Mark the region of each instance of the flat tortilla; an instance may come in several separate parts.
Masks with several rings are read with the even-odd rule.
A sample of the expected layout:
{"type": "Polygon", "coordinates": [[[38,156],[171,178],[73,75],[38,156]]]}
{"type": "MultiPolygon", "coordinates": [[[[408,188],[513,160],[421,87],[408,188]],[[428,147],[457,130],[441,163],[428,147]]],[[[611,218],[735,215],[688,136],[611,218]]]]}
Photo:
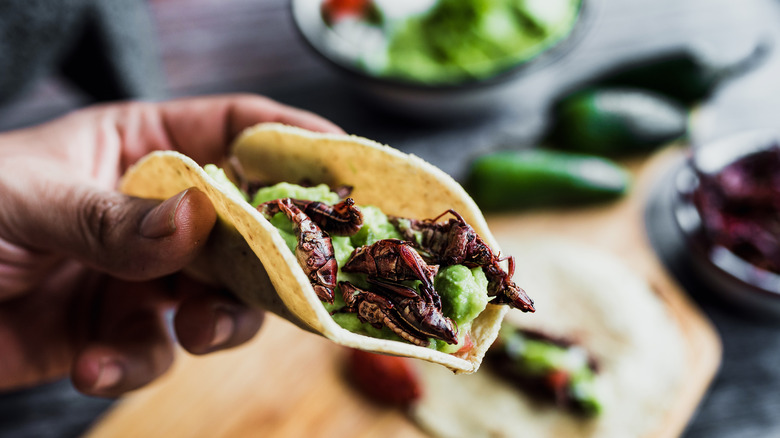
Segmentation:
{"type": "Polygon", "coordinates": [[[582,418],[547,403],[534,400],[511,384],[490,373],[490,367],[484,367],[476,374],[454,378],[451,374],[419,363],[424,397],[412,408],[412,417],[425,429],[438,437],[568,437],[645,437],[651,435],[674,404],[675,397],[684,381],[685,354],[681,329],[662,301],[643,280],[617,259],[596,249],[550,237],[538,241],[504,242],[505,248],[516,257],[518,266],[535,274],[524,280],[524,285],[535,292],[537,311],[533,318],[518,318],[514,309],[506,315],[516,326],[578,341],[598,362],[600,371],[595,385],[603,405],[603,412],[596,418],[582,418]]]}
{"type": "MultiPolygon", "coordinates": [[[[148,198],[165,199],[189,187],[197,187],[208,195],[218,213],[219,221],[203,252],[204,256],[190,269],[204,279],[224,285],[246,302],[263,307],[306,329],[320,334],[344,346],[377,352],[417,358],[444,365],[458,373],[471,373],[477,370],[488,347],[494,341],[507,307],[490,305],[474,320],[470,334],[475,347],[465,354],[453,355],[401,342],[378,339],[352,333],[337,325],[323,307],[303,271],[275,228],[247,202],[223,189],[192,160],[176,152],[164,151],[150,154],[130,169],[123,178],[119,189],[130,195],[148,198]]],[[[298,182],[325,183],[332,187],[348,185],[354,188],[351,195],[359,205],[374,205],[391,215],[422,219],[435,217],[450,208],[457,210],[496,253],[499,249],[480,211],[462,187],[444,172],[417,157],[360,137],[317,133],[278,124],[262,124],[245,131],[235,142],[232,150],[249,178],[269,182],[298,182]]]]}

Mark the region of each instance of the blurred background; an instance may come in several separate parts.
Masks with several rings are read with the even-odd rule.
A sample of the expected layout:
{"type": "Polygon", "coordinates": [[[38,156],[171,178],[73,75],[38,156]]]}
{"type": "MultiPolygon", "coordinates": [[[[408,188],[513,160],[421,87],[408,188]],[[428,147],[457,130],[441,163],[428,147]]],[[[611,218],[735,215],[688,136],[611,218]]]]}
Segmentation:
{"type": "MultiPolygon", "coordinates": [[[[711,95],[690,107],[686,143],[696,146],[751,129],[778,129],[780,110],[780,2],[773,0],[585,0],[581,26],[554,59],[502,82],[501,98],[493,110],[450,117],[417,117],[414,111],[390,111],[354,92],[357,79],[323,60],[296,29],[288,0],[121,0],[106,2],[81,0],[65,3],[30,0],[39,6],[33,16],[15,15],[10,1],[0,8],[0,131],[36,124],[94,102],[138,98],[154,100],[226,92],[255,92],[320,114],[351,132],[420,156],[464,182],[472,159],[493,151],[518,149],[539,144],[554,121],[551,117],[554,101],[615,66],[673,51],[704,53],[725,64],[746,58],[762,43],[768,52],[753,68],[719,84],[711,95]],[[57,27],[57,34],[39,33],[30,47],[23,45],[39,29],[57,27]],[[35,62],[24,55],[33,50],[43,50],[47,56],[35,62]]],[[[731,313],[720,304],[695,295],[723,338],[724,356],[719,373],[683,436],[692,437],[763,437],[780,435],[780,367],[780,331],[774,324],[731,313]]],[[[78,436],[85,431],[112,402],[78,396],[66,381],[43,387],[0,396],[0,436],[78,436]]],[[[666,260],[689,292],[699,286],[670,255],[666,260]]]]}
{"type": "MultiPolygon", "coordinates": [[[[116,26],[124,31],[109,33],[106,38],[113,46],[104,56],[113,57],[128,85],[122,92],[152,99],[224,92],[257,92],[319,113],[344,127],[349,132],[366,136],[418,154],[455,174],[463,170],[450,153],[453,148],[470,152],[494,148],[498,142],[510,145],[533,142],[544,128],[551,100],[564,90],[618,64],[672,48],[701,48],[723,57],[744,55],[760,39],[772,40],[777,36],[778,2],[757,0],[736,3],[725,0],[648,1],[634,0],[621,1],[595,0],[586,2],[586,25],[573,48],[552,64],[527,75],[512,88],[517,97],[509,108],[487,119],[442,130],[437,126],[372,111],[374,107],[354,98],[346,78],[313,53],[294,28],[288,1],[233,0],[226,3],[209,0],[121,0],[105,15],[117,20],[116,26]],[[433,142],[452,145],[432,151],[425,146],[433,142]],[[142,7],[148,6],[149,17],[142,16],[142,7]],[[116,49],[124,47],[127,53],[118,56],[116,49]]],[[[780,85],[775,79],[780,68],[780,57],[774,55],[759,68],[723,86],[704,105],[691,131],[696,142],[752,127],[772,127],[780,112],[780,85]]],[[[39,122],[90,102],[93,98],[51,70],[32,76],[35,81],[0,107],[0,129],[8,129],[39,122]]]]}

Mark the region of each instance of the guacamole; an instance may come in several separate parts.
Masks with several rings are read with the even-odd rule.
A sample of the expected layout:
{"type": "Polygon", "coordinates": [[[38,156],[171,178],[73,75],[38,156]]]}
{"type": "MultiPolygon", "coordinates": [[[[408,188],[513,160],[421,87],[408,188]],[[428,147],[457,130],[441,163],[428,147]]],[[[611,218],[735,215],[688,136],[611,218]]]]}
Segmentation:
{"type": "Polygon", "coordinates": [[[246,195],[234,185],[232,181],[228,178],[223,169],[218,167],[213,164],[206,164],[204,167],[204,171],[212,178],[216,181],[217,185],[231,194],[240,198],[247,199],[246,195]]]}
{"type": "Polygon", "coordinates": [[[398,20],[386,19],[382,27],[387,39],[385,52],[368,52],[362,55],[359,64],[374,74],[409,81],[430,84],[449,84],[493,76],[532,58],[556,44],[569,35],[579,16],[581,0],[438,0],[433,7],[422,13],[398,20]]]}
{"type": "Polygon", "coordinates": [[[442,312],[449,317],[457,324],[459,332],[459,344],[451,345],[439,340],[433,340],[436,344],[435,349],[449,353],[455,352],[464,345],[466,333],[470,332],[472,322],[486,307],[488,300],[487,292],[488,281],[484,272],[481,268],[471,268],[461,265],[452,265],[440,269],[434,280],[434,286],[442,300],[442,312]]]}
{"type": "MultiPolygon", "coordinates": [[[[434,278],[434,285],[441,298],[443,313],[457,324],[459,336],[459,343],[453,345],[431,338],[430,347],[447,353],[457,352],[467,344],[466,334],[470,331],[472,322],[485,308],[488,302],[487,289],[488,282],[482,269],[478,268],[471,269],[461,265],[443,267],[434,278]]],[[[379,208],[371,206],[360,206],[363,216],[363,225],[359,232],[351,236],[331,236],[335,258],[339,267],[337,275],[340,281],[347,281],[365,290],[369,287],[364,274],[342,272],[341,267],[347,262],[355,248],[373,243],[385,239],[402,239],[401,235],[390,222],[387,217],[379,208]]],[[[271,200],[289,197],[332,204],[339,202],[340,198],[325,185],[306,187],[285,183],[280,183],[275,185],[259,189],[252,197],[251,204],[256,206],[271,200]]],[[[332,313],[333,320],[342,327],[353,332],[378,338],[403,341],[387,327],[375,328],[370,324],[359,321],[357,314],[348,312],[339,312],[345,305],[340,290],[336,289],[334,304],[323,303],[327,311],[332,313]]],[[[278,213],[269,220],[277,229],[291,251],[295,252],[297,242],[292,223],[283,213],[278,213]]],[[[222,186],[229,190],[238,190],[216,166],[207,166],[206,171],[222,186]]],[[[410,287],[418,287],[419,281],[407,281],[403,283],[410,287]]]]}
{"type": "MultiPolygon", "coordinates": [[[[443,312],[457,324],[459,333],[459,343],[452,345],[432,338],[430,347],[448,353],[456,352],[464,345],[473,320],[484,310],[487,304],[487,280],[481,268],[470,269],[461,265],[453,265],[441,269],[434,279],[435,290],[441,295],[443,312]]],[[[331,236],[336,259],[339,267],[338,279],[349,281],[359,287],[368,289],[368,285],[363,274],[346,273],[341,270],[355,248],[373,243],[383,239],[402,239],[401,235],[390,222],[387,217],[379,208],[372,206],[361,206],[363,217],[363,225],[358,233],[348,237],[331,236]]],[[[291,197],[333,204],[340,200],[337,194],[330,191],[327,186],[303,187],[286,183],[280,183],[273,186],[262,188],[254,195],[252,203],[255,206],[267,201],[286,197],[291,197]]],[[[401,338],[385,327],[378,329],[369,324],[360,322],[355,313],[335,312],[332,316],[336,323],[348,330],[374,337],[401,341],[401,338]]],[[[292,228],[292,224],[283,213],[277,213],[270,222],[278,229],[291,251],[295,251],[297,240],[292,228]]],[[[345,307],[341,293],[337,290],[333,304],[322,303],[330,313],[345,307]]],[[[415,287],[417,282],[408,282],[407,285],[415,287]]]]}

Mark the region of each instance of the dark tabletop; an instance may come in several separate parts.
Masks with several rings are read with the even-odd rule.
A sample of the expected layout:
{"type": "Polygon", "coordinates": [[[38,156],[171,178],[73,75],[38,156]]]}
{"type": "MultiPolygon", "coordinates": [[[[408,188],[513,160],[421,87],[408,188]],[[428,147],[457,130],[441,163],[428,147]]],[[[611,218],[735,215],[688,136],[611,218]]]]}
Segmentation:
{"type": "MultiPolygon", "coordinates": [[[[738,56],[762,38],[780,45],[780,3],[769,0],[596,0],[588,2],[589,24],[576,46],[556,63],[528,75],[512,92],[517,94],[512,105],[486,117],[451,124],[422,122],[382,112],[351,94],[349,84],[309,51],[293,29],[287,3],[282,0],[152,0],[150,7],[166,80],[160,98],[221,92],[255,92],[319,113],[340,125],[348,132],[365,136],[420,156],[460,179],[468,158],[478,153],[533,144],[546,126],[549,101],[562,90],[625,59],[679,47],[705,47],[721,57],[738,56]]],[[[691,437],[780,437],[780,326],[724,310],[725,306],[700,293],[701,289],[674,247],[659,245],[661,256],[714,322],[724,342],[723,366],[684,436],[691,437]]],[[[769,60],[754,71],[728,83],[695,111],[691,126],[692,143],[697,146],[715,138],[753,128],[776,128],[780,120],[780,48],[776,47],[769,60]]],[[[0,436],[77,436],[110,402],[77,395],[66,381],[34,389],[0,396],[0,436]]],[[[90,102],[91,98],[60,78],[50,76],[0,110],[0,130],[34,124],[90,102]]],[[[654,242],[673,231],[661,199],[650,200],[646,219],[654,242]]]]}

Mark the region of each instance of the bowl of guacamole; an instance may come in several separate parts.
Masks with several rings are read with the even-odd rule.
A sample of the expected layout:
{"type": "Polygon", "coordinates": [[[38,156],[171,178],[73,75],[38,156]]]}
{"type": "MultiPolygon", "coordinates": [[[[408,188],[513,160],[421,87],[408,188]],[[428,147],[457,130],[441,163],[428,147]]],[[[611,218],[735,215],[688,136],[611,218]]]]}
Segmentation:
{"type": "Polygon", "coordinates": [[[391,108],[415,112],[439,111],[445,114],[462,109],[480,111],[500,94],[501,86],[560,57],[576,38],[577,30],[582,28],[583,0],[293,0],[291,4],[294,20],[303,38],[314,50],[347,76],[356,89],[391,108]]]}

